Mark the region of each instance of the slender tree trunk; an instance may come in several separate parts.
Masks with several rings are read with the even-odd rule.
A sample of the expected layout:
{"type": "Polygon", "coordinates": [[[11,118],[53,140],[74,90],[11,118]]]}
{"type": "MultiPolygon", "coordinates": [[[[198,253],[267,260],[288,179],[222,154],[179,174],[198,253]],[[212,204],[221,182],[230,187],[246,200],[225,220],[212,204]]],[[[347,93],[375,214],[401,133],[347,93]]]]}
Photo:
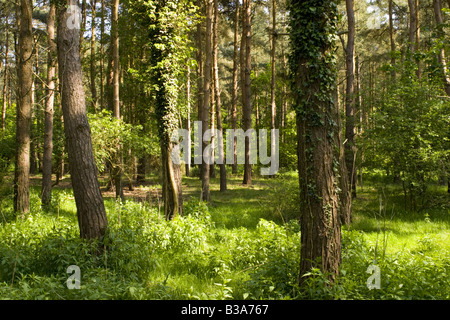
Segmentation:
{"type": "MultiPolygon", "coordinates": [[[[86,4],[87,0],[82,0],[81,5],[81,22],[80,26],[81,26],[79,37],[80,38],[79,40],[80,46],[79,48],[80,52],[80,56],[82,60],[84,56],[83,44],[84,40],[84,34],[86,30],[87,12],[87,6],[86,4]]],[[[77,4],[78,6],[78,1],[77,4]]]]}
{"type": "MultiPolygon", "coordinates": [[[[118,14],[119,10],[119,0],[112,1],[111,32],[112,36],[111,39],[112,61],[112,90],[113,114],[116,119],[120,121],[121,120],[120,103],[120,97],[119,93],[120,81],[119,46],[118,14]]],[[[116,198],[120,198],[124,200],[122,181],[122,164],[123,162],[121,142],[119,142],[115,156],[114,155],[115,162],[112,167],[112,178],[114,182],[116,194],[116,198]]]]}
{"type": "Polygon", "coordinates": [[[104,107],[104,54],[104,50],[105,20],[106,11],[105,4],[105,0],[101,0],[101,9],[102,13],[101,20],[101,31],[100,52],[100,101],[101,109],[105,108],[104,107]]]}
{"type": "Polygon", "coordinates": [[[337,6],[335,1],[326,1],[318,2],[310,0],[306,5],[316,10],[302,11],[304,3],[291,2],[290,9],[291,15],[290,19],[292,52],[290,56],[293,75],[294,104],[297,116],[298,165],[300,189],[301,232],[300,283],[302,285],[313,267],[318,268],[333,281],[339,273],[339,267],[341,259],[341,234],[338,209],[338,196],[336,186],[337,182],[333,168],[336,154],[334,150],[336,140],[328,138],[337,131],[335,125],[336,106],[334,100],[336,78],[334,60],[334,40],[329,30],[334,30],[337,23],[337,6]]]}
{"type": "MultiPolygon", "coordinates": [[[[59,67],[63,115],[64,115],[64,126],[69,159],[72,184],[76,205],[81,238],[91,239],[96,238],[101,238],[104,234],[108,224],[104,204],[97,177],[97,169],[92,148],[91,131],[88,121],[85,100],[85,95],[82,78],[82,68],[79,47],[79,36],[80,30],[68,27],[67,23],[71,16],[64,5],[59,8],[57,38],[59,67]]],[[[67,6],[73,6],[77,4],[77,0],[67,0],[67,6]]]]}
{"type": "Polygon", "coordinates": [[[214,31],[213,35],[214,39],[213,44],[214,42],[214,55],[214,87],[216,107],[217,119],[217,125],[218,135],[217,140],[219,157],[220,177],[220,191],[225,192],[227,189],[227,177],[224,152],[223,134],[222,119],[221,104],[220,89],[219,79],[218,56],[218,39],[219,17],[219,13],[218,0],[214,0],[214,31]]]}
{"type": "MultiPolygon", "coordinates": [[[[276,23],[276,0],[272,0],[272,37],[271,60],[271,133],[273,133],[275,129],[276,125],[276,98],[275,94],[276,86],[276,42],[277,38],[276,23]]],[[[276,145],[275,136],[271,134],[271,156],[275,154],[275,149],[276,145]]]]}
{"type": "Polygon", "coordinates": [[[9,71],[8,73],[9,63],[9,58],[8,60],[9,52],[9,34],[10,36],[9,27],[9,20],[7,16],[6,21],[6,35],[5,50],[4,79],[2,94],[2,127],[3,133],[6,129],[6,113],[8,104],[7,95],[7,89],[9,78],[8,80],[9,71]]]}
{"type": "MultiPolygon", "coordinates": [[[[202,121],[202,113],[204,106],[204,96],[203,98],[204,91],[203,76],[204,78],[203,65],[203,51],[202,46],[203,48],[202,33],[202,24],[200,21],[197,25],[196,37],[197,47],[196,55],[197,65],[197,112],[197,117],[198,121],[202,121]]],[[[203,179],[203,163],[200,166],[200,179],[203,179]]],[[[202,11],[201,1],[197,0],[196,4],[200,11],[202,11]]],[[[203,152],[202,140],[198,142],[200,143],[199,149],[203,152]]],[[[200,133],[203,134],[203,132],[200,133]]]]}
{"type": "Polygon", "coordinates": [[[409,49],[411,54],[415,53],[416,43],[415,45],[416,40],[417,20],[416,21],[417,16],[416,13],[415,0],[408,0],[409,12],[409,49]]]}
{"type": "MultiPolygon", "coordinates": [[[[211,41],[212,27],[213,5],[212,0],[206,0],[206,25],[205,54],[204,79],[204,89],[203,102],[204,104],[202,112],[202,136],[203,138],[205,133],[209,128],[209,118],[211,86],[211,72],[212,48],[211,41]]],[[[210,160],[211,154],[207,152],[204,152],[208,145],[208,142],[202,139],[202,148],[203,156],[201,177],[202,175],[202,188],[201,199],[204,201],[210,201],[209,179],[210,173],[210,160]]]]}
{"type": "MultiPolygon", "coordinates": [[[[394,34],[393,11],[393,0],[389,0],[389,10],[389,32],[390,38],[391,58],[391,63],[392,67],[395,68],[395,62],[396,62],[395,58],[395,54],[396,48],[394,34]]],[[[396,79],[395,78],[395,69],[392,69],[391,76],[392,80],[396,79]]]]}
{"type": "Polygon", "coordinates": [[[55,39],[55,27],[56,9],[55,4],[51,4],[47,24],[48,44],[49,52],[48,50],[47,75],[47,93],[45,103],[44,146],[43,164],[42,183],[42,194],[41,199],[43,207],[47,207],[51,204],[52,172],[53,135],[53,123],[55,88],[56,65],[57,51],[55,39]]]}
{"type": "MultiPolygon", "coordinates": [[[[438,54],[438,58],[439,62],[441,65],[442,73],[442,77],[444,84],[444,89],[448,96],[450,96],[450,76],[447,69],[445,51],[444,47],[441,47],[438,54]]],[[[443,22],[442,15],[442,11],[441,13],[442,8],[440,0],[433,0],[433,5],[436,22],[438,26],[438,33],[440,38],[443,38],[445,35],[442,28],[443,22]]]]}
{"type": "MultiPolygon", "coordinates": [[[[236,0],[235,5],[235,14],[234,37],[234,44],[233,67],[233,79],[232,102],[231,121],[232,129],[235,131],[237,128],[237,111],[238,89],[238,73],[239,63],[238,61],[239,57],[238,53],[239,49],[238,37],[239,31],[239,6],[240,8],[239,0],[236,0]]],[[[233,156],[232,173],[235,174],[237,173],[237,152],[236,137],[234,137],[233,142],[233,156]]]]}
{"type": "Polygon", "coordinates": [[[29,212],[30,205],[29,190],[30,158],[30,131],[32,107],[33,59],[32,12],[33,5],[31,0],[20,0],[20,8],[17,8],[18,14],[16,18],[19,25],[18,58],[18,82],[16,124],[16,156],[14,186],[14,212],[25,213],[29,212]]]}
{"type": "Polygon", "coordinates": [[[348,170],[348,180],[352,192],[352,196],[356,198],[356,167],[354,163],[356,149],[354,140],[355,134],[355,88],[354,84],[355,74],[355,27],[354,4],[354,0],[346,0],[346,4],[348,23],[348,37],[346,53],[346,94],[345,113],[346,117],[345,136],[346,141],[344,150],[345,156],[346,166],[348,170]]]}
{"type": "MultiPolygon", "coordinates": [[[[186,130],[188,131],[189,137],[191,134],[191,125],[190,121],[191,103],[190,101],[191,97],[191,75],[189,63],[188,61],[187,66],[187,78],[186,89],[187,109],[187,114],[185,124],[186,122],[186,130]]],[[[185,173],[188,178],[190,174],[191,159],[187,159],[189,160],[185,163],[185,173]]],[[[188,147],[190,148],[190,144],[188,147]]]]}
{"type": "MultiPolygon", "coordinates": [[[[243,85],[244,97],[245,97],[243,109],[244,131],[251,129],[252,123],[251,114],[252,116],[251,99],[251,26],[251,0],[243,0],[244,5],[243,16],[243,31],[244,29],[243,37],[245,41],[245,81],[243,85]]],[[[252,166],[250,162],[250,137],[246,136],[245,139],[245,157],[244,170],[243,185],[249,185],[252,183],[252,166]]]]}
{"type": "Polygon", "coordinates": [[[96,14],[96,8],[97,0],[91,0],[92,15],[91,30],[91,46],[90,51],[91,49],[90,66],[90,85],[92,100],[92,104],[95,111],[97,107],[97,100],[96,77],[96,52],[95,48],[96,40],[96,26],[95,22],[96,14]]]}

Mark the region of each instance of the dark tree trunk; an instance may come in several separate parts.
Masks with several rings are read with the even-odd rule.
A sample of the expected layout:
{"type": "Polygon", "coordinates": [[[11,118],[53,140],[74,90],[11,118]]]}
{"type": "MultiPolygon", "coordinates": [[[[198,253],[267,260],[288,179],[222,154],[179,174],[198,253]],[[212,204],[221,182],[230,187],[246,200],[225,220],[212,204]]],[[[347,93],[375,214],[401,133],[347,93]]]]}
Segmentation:
{"type": "Polygon", "coordinates": [[[5,50],[5,54],[4,75],[4,80],[2,94],[2,130],[5,131],[6,129],[6,112],[8,104],[7,94],[8,82],[8,76],[9,61],[8,57],[9,53],[9,34],[10,36],[9,27],[9,20],[7,16],[6,21],[6,31],[5,50]]]}
{"type": "Polygon", "coordinates": [[[341,234],[338,209],[338,196],[336,188],[337,182],[333,168],[336,154],[334,150],[335,142],[333,135],[336,131],[335,123],[336,107],[334,99],[336,80],[333,33],[336,33],[337,15],[337,5],[335,1],[325,1],[319,2],[311,0],[300,2],[291,2],[290,9],[291,15],[290,19],[292,52],[290,56],[290,64],[293,71],[292,88],[297,121],[298,163],[300,189],[301,231],[300,285],[304,283],[306,274],[314,267],[318,268],[333,281],[338,274],[338,270],[341,258],[341,234]],[[315,8],[315,10],[305,10],[305,8],[315,8]]]}
{"type": "Polygon", "coordinates": [[[53,135],[53,122],[55,90],[56,62],[57,51],[55,39],[55,28],[56,8],[53,3],[50,8],[47,24],[48,41],[49,53],[48,51],[47,80],[47,94],[45,103],[44,146],[43,162],[42,185],[42,195],[41,199],[43,207],[47,207],[51,204],[52,172],[53,135]]]}
{"type": "Polygon", "coordinates": [[[19,25],[18,58],[18,82],[16,124],[16,156],[14,186],[14,212],[26,213],[29,212],[30,205],[29,190],[30,158],[30,132],[32,108],[33,64],[33,59],[32,12],[33,5],[31,0],[20,0],[20,8],[17,8],[18,14],[17,18],[19,25]]]}
{"type": "MultiPolygon", "coordinates": [[[[57,37],[59,69],[64,126],[68,152],[72,184],[76,205],[81,238],[93,239],[103,237],[108,224],[104,204],[97,177],[97,169],[92,148],[91,131],[88,121],[85,100],[85,94],[82,79],[82,68],[79,50],[79,30],[75,28],[69,28],[67,24],[71,15],[65,6],[59,7],[57,37]]],[[[67,0],[67,6],[73,6],[77,5],[77,0],[67,0]]]]}

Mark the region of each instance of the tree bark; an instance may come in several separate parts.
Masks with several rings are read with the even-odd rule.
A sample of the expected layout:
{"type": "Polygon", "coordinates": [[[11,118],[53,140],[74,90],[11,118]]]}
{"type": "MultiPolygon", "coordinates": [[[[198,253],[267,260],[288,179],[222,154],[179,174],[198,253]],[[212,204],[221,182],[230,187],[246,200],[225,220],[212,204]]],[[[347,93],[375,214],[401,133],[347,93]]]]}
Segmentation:
{"type": "Polygon", "coordinates": [[[5,50],[4,79],[2,94],[2,127],[3,133],[6,129],[6,113],[8,105],[7,93],[8,83],[8,79],[9,71],[8,73],[9,63],[9,58],[8,60],[9,52],[9,34],[10,36],[9,27],[9,20],[7,16],[6,21],[6,31],[5,50]]]}
{"type": "Polygon", "coordinates": [[[388,8],[389,14],[389,32],[390,38],[391,58],[391,64],[393,69],[391,72],[391,76],[393,81],[395,78],[395,62],[396,64],[395,55],[396,48],[394,34],[393,12],[393,0],[389,0],[388,8]]]}
{"type": "MultiPolygon", "coordinates": [[[[276,98],[275,94],[276,86],[276,43],[277,38],[276,25],[276,0],[272,0],[272,37],[271,60],[271,129],[273,133],[276,126],[276,98]]],[[[271,134],[271,155],[274,155],[275,151],[276,142],[273,136],[271,134]]]]}
{"type": "MultiPolygon", "coordinates": [[[[238,37],[239,31],[239,6],[240,8],[239,0],[236,0],[235,5],[235,14],[234,37],[234,44],[233,67],[233,79],[232,100],[231,123],[232,129],[235,131],[237,128],[237,111],[238,89],[238,73],[239,63],[238,61],[239,57],[238,53],[239,49],[238,37]]],[[[234,137],[233,142],[233,156],[232,173],[235,174],[237,173],[237,152],[236,137],[234,137]]]]}
{"type": "MultiPolygon", "coordinates": [[[[245,46],[245,62],[243,90],[244,94],[243,117],[244,131],[250,130],[252,125],[251,88],[251,19],[251,0],[243,0],[243,35],[245,46]]],[[[250,137],[246,136],[245,139],[245,157],[244,170],[243,185],[249,185],[252,183],[252,166],[250,162],[250,137]]],[[[254,149],[253,152],[257,152],[254,149]]]]}
{"type": "Polygon", "coordinates": [[[20,0],[20,8],[17,8],[17,19],[19,26],[18,55],[18,78],[16,120],[16,155],[14,185],[14,211],[21,213],[28,213],[30,208],[29,185],[30,163],[30,132],[32,108],[33,60],[32,10],[33,6],[31,0],[20,0]]]}
{"type": "Polygon", "coordinates": [[[45,105],[44,143],[43,165],[42,180],[42,191],[41,202],[44,207],[49,207],[51,203],[52,173],[53,134],[53,117],[54,111],[55,85],[56,67],[57,49],[55,39],[55,27],[56,9],[55,4],[51,4],[47,24],[48,43],[47,74],[47,85],[45,105]]]}
{"type": "Polygon", "coordinates": [[[222,118],[221,105],[220,88],[219,79],[218,56],[218,43],[219,13],[218,0],[214,0],[214,31],[213,35],[214,51],[213,58],[214,56],[214,87],[216,107],[217,123],[217,128],[218,134],[217,138],[218,150],[220,173],[220,191],[224,193],[227,189],[227,177],[225,161],[224,152],[223,133],[222,118]]]}
{"type": "MultiPolygon", "coordinates": [[[[211,41],[212,27],[213,5],[212,0],[206,0],[206,28],[205,51],[204,81],[203,105],[202,116],[202,136],[203,138],[205,133],[209,128],[210,124],[209,123],[210,98],[211,90],[211,71],[212,50],[211,41]]],[[[202,186],[201,199],[204,201],[210,201],[209,179],[210,171],[210,165],[209,163],[211,154],[205,153],[204,150],[208,147],[208,142],[202,139],[202,148],[203,156],[201,177],[202,175],[202,186]]]]}
{"type": "Polygon", "coordinates": [[[71,179],[76,205],[81,238],[91,239],[103,237],[108,224],[104,204],[97,177],[97,169],[92,148],[91,131],[88,121],[85,100],[85,95],[82,78],[82,68],[79,48],[80,30],[75,28],[69,28],[67,24],[71,16],[66,7],[77,5],[77,0],[67,0],[66,5],[59,8],[57,37],[59,72],[61,91],[61,101],[64,119],[64,125],[70,168],[71,179]]]}
{"type": "MultiPolygon", "coordinates": [[[[187,132],[188,130],[189,137],[191,134],[191,122],[190,124],[191,118],[190,120],[191,104],[190,100],[191,98],[191,73],[189,64],[188,60],[187,67],[187,78],[186,89],[187,109],[187,113],[185,122],[186,126],[185,125],[187,132]]],[[[190,173],[191,159],[187,159],[189,160],[185,163],[185,174],[188,178],[190,175],[190,173]]]]}
{"type": "MultiPolygon", "coordinates": [[[[118,18],[119,6],[119,0],[115,0],[110,3],[112,4],[111,29],[112,71],[112,90],[113,114],[116,119],[120,121],[121,120],[120,103],[120,81],[119,42],[118,18]]],[[[121,143],[119,138],[119,145],[116,153],[114,156],[114,163],[112,166],[112,178],[114,181],[116,197],[124,200],[122,181],[122,168],[123,160],[121,143]]]]}
{"type": "Polygon", "coordinates": [[[416,40],[417,20],[416,21],[417,16],[416,13],[415,0],[408,0],[409,12],[409,49],[411,54],[414,54],[416,47],[416,40]]]}
{"type": "Polygon", "coordinates": [[[356,149],[354,141],[355,133],[355,87],[354,83],[355,75],[355,25],[354,4],[354,0],[346,0],[346,6],[348,22],[348,36],[346,54],[346,94],[345,113],[346,117],[345,136],[346,141],[344,150],[346,166],[348,170],[348,179],[352,194],[353,197],[356,197],[356,176],[355,155],[356,149]]]}
{"type": "Polygon", "coordinates": [[[335,138],[331,138],[336,131],[336,104],[334,100],[336,79],[333,34],[336,30],[337,20],[337,6],[335,1],[327,1],[317,2],[312,0],[305,3],[291,2],[290,9],[291,15],[290,19],[292,52],[290,57],[293,74],[292,78],[294,105],[296,113],[297,129],[299,182],[300,186],[301,234],[300,276],[299,282],[302,286],[307,278],[306,274],[314,267],[319,268],[332,282],[339,273],[339,266],[341,259],[341,234],[338,207],[338,195],[336,187],[337,182],[333,168],[336,161],[335,144],[335,138]],[[304,10],[305,5],[316,10],[304,10]]]}
{"type": "Polygon", "coordinates": [[[91,30],[91,45],[90,51],[91,56],[90,59],[90,85],[92,101],[92,105],[95,111],[97,107],[97,100],[96,77],[96,51],[95,47],[96,41],[96,26],[95,22],[96,14],[96,8],[97,0],[91,0],[92,15],[91,30]]]}
{"type": "Polygon", "coordinates": [[[104,107],[104,54],[104,46],[105,24],[105,17],[106,11],[105,4],[105,0],[101,0],[101,10],[102,14],[101,21],[101,31],[100,52],[100,104],[102,110],[104,107]]]}

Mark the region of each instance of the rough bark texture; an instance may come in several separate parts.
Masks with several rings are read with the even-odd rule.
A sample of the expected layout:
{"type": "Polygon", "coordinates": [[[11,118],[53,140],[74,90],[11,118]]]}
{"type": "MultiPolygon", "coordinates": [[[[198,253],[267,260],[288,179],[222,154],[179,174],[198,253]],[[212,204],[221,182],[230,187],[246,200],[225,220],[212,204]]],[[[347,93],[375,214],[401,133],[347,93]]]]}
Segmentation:
{"type": "Polygon", "coordinates": [[[96,77],[96,51],[95,47],[96,39],[96,27],[95,23],[96,13],[96,8],[97,0],[91,0],[92,15],[91,28],[91,45],[90,52],[91,50],[90,65],[90,85],[92,101],[92,104],[95,110],[97,106],[97,100],[96,77]]]}
{"type": "MultiPolygon", "coordinates": [[[[101,238],[104,234],[108,224],[104,204],[97,177],[97,170],[93,153],[90,127],[88,122],[85,101],[85,94],[82,79],[82,69],[79,48],[79,30],[75,28],[68,28],[67,24],[70,15],[65,7],[60,6],[58,16],[58,30],[57,34],[58,56],[61,91],[61,100],[64,119],[64,126],[67,145],[72,185],[77,209],[77,214],[81,237],[89,239],[101,238]]],[[[67,5],[76,5],[76,0],[67,0],[67,5]]]]}
{"type": "Polygon", "coordinates": [[[331,33],[336,32],[337,16],[337,5],[335,1],[327,1],[319,2],[311,1],[291,2],[290,7],[291,12],[290,25],[298,28],[291,28],[291,36],[292,52],[290,56],[290,64],[294,73],[292,83],[294,108],[296,112],[298,152],[298,165],[300,190],[301,230],[300,285],[304,284],[306,274],[314,267],[320,269],[322,273],[333,280],[339,272],[339,266],[341,259],[341,235],[338,206],[338,196],[336,186],[335,167],[336,159],[334,134],[336,130],[336,105],[334,100],[336,79],[334,49],[331,33]],[[305,10],[305,8],[315,8],[315,10],[305,10]]]}
{"type": "Polygon", "coordinates": [[[32,0],[21,0],[18,10],[19,35],[18,50],[18,64],[17,68],[18,78],[18,82],[16,122],[16,155],[14,185],[14,212],[26,213],[29,212],[30,205],[29,192],[30,156],[30,131],[32,108],[32,97],[33,75],[32,71],[33,63],[32,54],[33,56],[32,15],[32,0]]]}
{"type": "Polygon", "coordinates": [[[412,55],[415,52],[416,44],[415,45],[416,40],[417,20],[416,21],[417,16],[416,13],[415,0],[408,0],[409,12],[409,48],[412,55]]]}
{"type": "Polygon", "coordinates": [[[9,27],[9,22],[7,17],[6,22],[6,31],[5,50],[5,54],[4,75],[4,80],[2,94],[2,130],[5,131],[6,127],[5,128],[6,122],[6,112],[8,104],[7,93],[8,78],[9,72],[8,70],[9,66],[9,61],[8,57],[9,53],[9,34],[10,36],[9,27]]]}
{"type": "Polygon", "coordinates": [[[53,141],[53,122],[55,90],[56,62],[57,51],[55,39],[55,28],[56,8],[53,3],[50,8],[47,24],[48,41],[49,53],[48,51],[47,80],[47,94],[45,104],[44,144],[43,157],[42,188],[42,193],[41,200],[43,206],[49,206],[51,202],[52,174],[52,163],[53,141]]]}

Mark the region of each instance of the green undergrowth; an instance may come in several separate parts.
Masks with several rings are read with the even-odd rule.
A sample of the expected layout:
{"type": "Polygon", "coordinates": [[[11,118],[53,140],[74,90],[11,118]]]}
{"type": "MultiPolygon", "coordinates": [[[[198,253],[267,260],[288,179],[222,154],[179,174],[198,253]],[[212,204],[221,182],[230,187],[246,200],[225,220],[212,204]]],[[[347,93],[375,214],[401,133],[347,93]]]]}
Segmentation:
{"type": "Polygon", "coordinates": [[[314,269],[302,290],[297,286],[300,251],[300,227],[296,214],[296,193],[297,179],[295,174],[284,174],[274,179],[256,179],[252,187],[243,187],[239,179],[229,178],[229,192],[219,193],[217,181],[212,180],[212,203],[208,205],[197,201],[196,192],[200,182],[195,178],[183,179],[186,190],[185,215],[173,221],[165,221],[159,207],[147,202],[126,201],[121,203],[105,198],[109,227],[102,244],[79,239],[75,205],[71,190],[54,190],[51,212],[44,212],[39,205],[39,188],[32,189],[32,209],[29,215],[15,217],[12,211],[12,195],[6,192],[1,197],[0,256],[0,299],[292,299],[448,299],[450,295],[450,264],[449,211],[445,198],[438,198],[445,192],[443,188],[434,190],[439,201],[419,212],[410,212],[401,208],[401,194],[395,187],[387,192],[370,183],[358,192],[358,198],[354,200],[354,217],[352,225],[342,229],[342,256],[341,273],[335,284],[330,284],[326,276],[314,269]],[[67,268],[72,265],[79,266],[81,274],[81,289],[67,289],[67,268]],[[380,289],[367,289],[368,267],[374,264],[380,268],[380,289]]]}

